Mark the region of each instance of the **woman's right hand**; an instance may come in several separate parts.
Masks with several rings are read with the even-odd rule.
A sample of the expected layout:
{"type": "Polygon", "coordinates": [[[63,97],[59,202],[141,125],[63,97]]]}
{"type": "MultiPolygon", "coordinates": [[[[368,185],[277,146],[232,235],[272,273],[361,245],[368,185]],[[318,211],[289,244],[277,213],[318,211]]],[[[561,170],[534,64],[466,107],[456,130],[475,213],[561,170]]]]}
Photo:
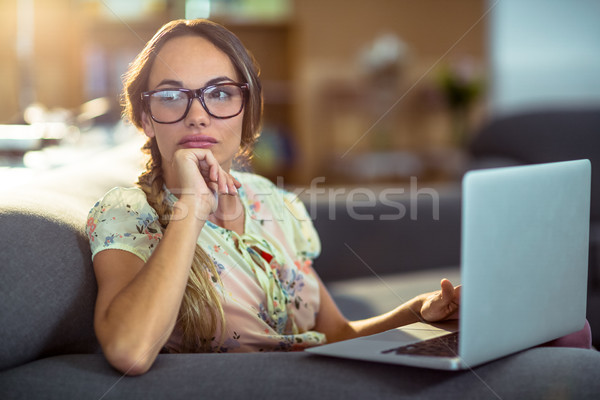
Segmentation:
{"type": "Polygon", "coordinates": [[[94,320],[96,334],[107,359],[116,368],[128,375],[138,375],[148,370],[175,327],[183,295],[186,289],[190,269],[196,248],[196,239],[209,215],[217,206],[216,194],[235,194],[241,184],[221,167],[211,151],[207,149],[180,149],[175,152],[174,157],[163,165],[170,178],[171,191],[180,198],[175,204],[172,219],[161,240],[149,259],[145,261],[132,253],[115,249],[100,251],[93,260],[98,290],[94,320]],[[196,218],[185,218],[190,215],[196,218]]]}
{"type": "Polygon", "coordinates": [[[241,183],[222,168],[212,153],[209,149],[180,149],[175,152],[172,162],[172,166],[177,178],[179,186],[177,189],[173,188],[181,201],[186,201],[191,200],[194,204],[186,204],[196,206],[200,205],[200,216],[196,208],[196,215],[201,218],[206,217],[218,207],[217,196],[223,194],[236,195],[241,183]]]}

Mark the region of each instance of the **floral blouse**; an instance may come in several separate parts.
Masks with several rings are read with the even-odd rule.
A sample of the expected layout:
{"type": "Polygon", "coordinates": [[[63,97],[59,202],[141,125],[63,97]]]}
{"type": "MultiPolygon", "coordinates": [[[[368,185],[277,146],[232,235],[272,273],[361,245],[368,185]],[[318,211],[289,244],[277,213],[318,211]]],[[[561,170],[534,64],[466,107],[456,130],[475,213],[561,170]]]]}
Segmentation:
{"type": "MultiPolygon", "coordinates": [[[[320,303],[318,279],[312,267],[312,260],[320,254],[320,241],[304,205],[293,194],[278,188],[266,179],[254,174],[232,171],[232,175],[242,183],[239,194],[245,209],[244,233],[241,235],[207,221],[198,238],[198,243],[215,263],[223,285],[215,283],[220,294],[225,317],[225,341],[220,344],[221,332],[217,331],[212,344],[214,352],[234,352],[294,350],[325,343],[325,334],[313,331],[320,303]]],[[[162,231],[156,211],[148,204],[144,192],[138,188],[114,188],[95,204],[88,215],[87,230],[93,257],[102,250],[117,249],[131,252],[146,262],[162,238],[162,231]]],[[[166,346],[170,351],[178,351],[181,335],[177,327],[166,346]]],[[[178,199],[166,189],[168,202],[173,205],[178,199]]]]}

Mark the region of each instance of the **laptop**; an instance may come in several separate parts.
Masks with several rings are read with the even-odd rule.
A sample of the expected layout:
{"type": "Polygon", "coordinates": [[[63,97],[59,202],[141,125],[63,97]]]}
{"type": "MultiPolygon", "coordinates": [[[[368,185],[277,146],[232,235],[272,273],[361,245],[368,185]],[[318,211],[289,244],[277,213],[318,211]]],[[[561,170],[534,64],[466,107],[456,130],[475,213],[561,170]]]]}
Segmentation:
{"type": "Polygon", "coordinates": [[[312,354],[447,370],[467,369],[549,341],[582,329],[585,323],[587,288],[591,166],[588,159],[562,162],[471,171],[464,176],[462,189],[461,300],[459,320],[431,324],[420,322],[377,334],[307,349],[312,354]],[[439,342],[436,350],[427,349],[430,342],[439,342]]]}

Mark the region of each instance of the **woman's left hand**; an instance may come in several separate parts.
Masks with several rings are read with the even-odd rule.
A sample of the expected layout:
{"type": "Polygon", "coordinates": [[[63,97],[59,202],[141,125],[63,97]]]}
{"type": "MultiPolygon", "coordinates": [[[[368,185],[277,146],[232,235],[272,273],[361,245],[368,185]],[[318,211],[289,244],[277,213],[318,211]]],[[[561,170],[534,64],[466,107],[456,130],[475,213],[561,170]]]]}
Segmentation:
{"type": "Polygon", "coordinates": [[[425,321],[432,322],[450,319],[457,319],[458,317],[460,300],[460,286],[454,287],[450,281],[444,278],[441,282],[441,290],[422,295],[423,297],[420,313],[422,317],[425,321]]]}

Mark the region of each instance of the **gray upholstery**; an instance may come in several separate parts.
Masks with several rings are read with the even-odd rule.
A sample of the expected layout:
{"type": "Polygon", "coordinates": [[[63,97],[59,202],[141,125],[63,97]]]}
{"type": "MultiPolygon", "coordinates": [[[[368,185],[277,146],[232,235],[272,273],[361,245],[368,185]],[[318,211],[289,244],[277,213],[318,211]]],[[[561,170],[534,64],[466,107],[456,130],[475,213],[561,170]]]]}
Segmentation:
{"type": "MultiPolygon", "coordinates": [[[[546,110],[512,115],[492,120],[486,124],[482,128],[474,137],[469,147],[470,153],[479,161],[492,158],[510,160],[515,164],[530,164],[588,158],[594,167],[600,166],[600,108],[568,109],[546,110]]],[[[591,216],[593,220],[600,220],[600,174],[592,174],[592,197],[591,216]]]]}
{"type": "MultiPolygon", "coordinates": [[[[62,181],[56,177],[52,181],[47,179],[0,196],[0,382],[0,399],[163,399],[184,398],[221,399],[286,398],[291,399],[334,398],[363,399],[367,398],[504,399],[600,398],[600,384],[596,372],[600,370],[600,353],[590,350],[559,348],[539,348],[526,351],[465,372],[445,372],[321,357],[304,353],[202,354],[161,354],[149,372],[141,377],[125,377],[109,366],[99,349],[93,333],[92,320],[96,288],[87,240],[84,231],[86,215],[94,199],[120,180],[62,181]],[[60,185],[68,185],[68,190],[62,190],[60,185]]],[[[342,279],[345,274],[373,274],[362,266],[354,265],[339,272],[330,268],[344,268],[356,261],[346,255],[336,258],[336,252],[348,251],[344,243],[352,244],[370,265],[382,265],[381,273],[394,271],[394,266],[415,264],[426,267],[438,262],[445,265],[456,261],[456,251],[448,248],[454,246],[457,216],[440,212],[440,222],[424,219],[395,221],[394,230],[386,232],[392,225],[371,223],[355,227],[348,216],[328,227],[327,219],[318,223],[325,248],[322,274],[329,279],[342,279]],[[374,238],[393,238],[382,243],[391,256],[387,260],[381,255],[382,249],[370,245],[374,238]],[[428,230],[443,227],[444,232],[427,235],[428,230]],[[446,249],[435,255],[425,254],[435,248],[446,249]],[[397,259],[397,253],[410,255],[406,260],[397,259]],[[333,249],[327,248],[329,241],[337,241],[333,249]],[[451,240],[451,246],[436,241],[451,240]],[[394,234],[404,239],[393,241],[394,234]]],[[[456,210],[457,198],[441,196],[441,210],[456,210]]],[[[68,176],[88,177],[93,175],[81,169],[68,176]]],[[[344,307],[360,308],[358,304],[347,298],[344,307]]]]}
{"type": "Polygon", "coordinates": [[[42,357],[56,354],[92,352],[98,349],[92,325],[92,312],[96,294],[96,285],[90,258],[89,245],[82,231],[85,221],[85,215],[66,199],[59,195],[44,195],[40,192],[33,194],[23,193],[20,197],[13,194],[8,198],[0,198],[0,241],[3,245],[0,254],[0,327],[0,370],[27,362],[42,357]]]}
{"type": "MultiPolygon", "coordinates": [[[[417,192],[394,196],[386,196],[388,204],[383,204],[379,201],[373,206],[363,207],[352,203],[350,199],[338,202],[335,212],[331,212],[329,203],[326,199],[315,202],[314,213],[314,224],[324,244],[321,255],[315,260],[315,268],[324,281],[334,281],[365,276],[393,274],[402,272],[458,265],[460,261],[461,198],[459,188],[440,187],[435,190],[435,199],[431,194],[417,192]],[[406,210],[405,215],[399,218],[400,214],[396,208],[406,210]],[[372,218],[363,220],[356,220],[355,215],[372,218]]],[[[434,188],[422,188],[432,191],[434,188]]]]}
{"type": "Polygon", "coordinates": [[[3,400],[40,398],[61,400],[68,399],[127,399],[131,400],[200,398],[209,399],[384,399],[392,398],[431,399],[594,399],[600,392],[600,381],[589,377],[600,369],[600,356],[594,352],[578,349],[537,348],[465,372],[445,372],[322,357],[301,353],[207,354],[160,355],[155,365],[145,376],[124,378],[109,366],[101,355],[66,355],[39,360],[0,374],[0,385],[3,400]]]}

